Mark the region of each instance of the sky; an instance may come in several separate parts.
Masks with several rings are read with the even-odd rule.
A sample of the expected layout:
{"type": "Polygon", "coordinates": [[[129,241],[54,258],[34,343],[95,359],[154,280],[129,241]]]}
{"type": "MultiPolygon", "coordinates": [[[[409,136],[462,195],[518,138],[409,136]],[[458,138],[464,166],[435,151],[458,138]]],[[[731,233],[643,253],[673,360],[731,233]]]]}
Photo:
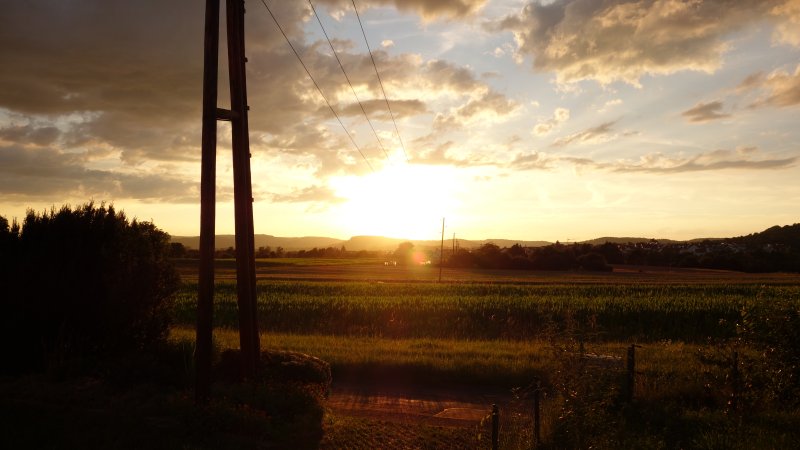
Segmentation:
{"type": "MultiPolygon", "coordinates": [[[[351,0],[315,0],[313,4],[352,85],[351,89],[307,1],[265,0],[325,95],[316,90],[260,0],[246,0],[246,44],[255,231],[276,236],[330,236],[379,235],[415,239],[437,239],[445,216],[447,237],[577,241],[608,235],[682,239],[737,236],[797,222],[800,209],[800,0],[356,0],[368,42],[364,41],[351,0]],[[379,72],[391,111],[387,107],[374,68],[379,72]],[[343,128],[325,104],[326,98],[342,120],[343,128]]],[[[204,2],[193,0],[0,0],[0,216],[22,219],[29,208],[41,212],[64,204],[111,203],[130,217],[151,221],[173,235],[199,235],[199,198],[204,2]]],[[[229,124],[220,122],[217,161],[217,234],[233,234],[232,180],[229,124]]],[[[228,107],[225,47],[221,47],[219,107],[228,107]]]]}

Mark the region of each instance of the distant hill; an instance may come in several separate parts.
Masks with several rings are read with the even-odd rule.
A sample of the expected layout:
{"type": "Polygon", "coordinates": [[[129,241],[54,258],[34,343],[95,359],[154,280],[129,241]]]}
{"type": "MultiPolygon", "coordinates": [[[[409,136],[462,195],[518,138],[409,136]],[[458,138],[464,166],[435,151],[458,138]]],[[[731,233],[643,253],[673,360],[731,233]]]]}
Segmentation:
{"type": "MultiPolygon", "coordinates": [[[[411,242],[417,247],[427,248],[430,247],[439,247],[441,244],[441,240],[414,240],[376,236],[356,236],[342,243],[348,250],[357,251],[363,250],[382,251],[394,251],[401,242],[411,242]]],[[[533,247],[549,245],[551,242],[539,241],[531,241],[500,239],[472,240],[462,239],[457,239],[458,246],[461,248],[466,248],[470,249],[479,247],[490,242],[502,247],[509,247],[518,243],[523,246],[529,247],[533,247]]],[[[449,248],[453,245],[452,239],[445,239],[444,245],[449,248]]]]}
{"type": "MultiPolygon", "coordinates": [[[[278,237],[270,235],[255,234],[255,248],[268,246],[274,249],[280,246],[287,251],[309,250],[313,248],[324,248],[345,246],[348,251],[394,251],[401,242],[412,242],[415,246],[424,248],[441,246],[441,240],[414,240],[376,236],[354,236],[347,240],[324,237],[278,237]]],[[[490,242],[502,247],[509,247],[517,243],[527,247],[549,246],[551,242],[498,239],[474,240],[457,239],[459,247],[469,249],[476,248],[490,242]]],[[[186,248],[199,249],[199,236],[172,236],[170,241],[183,244],[186,248]]],[[[235,246],[235,235],[216,235],[215,248],[222,249],[235,246]]],[[[445,245],[449,248],[452,244],[452,239],[445,239],[445,245]]]]}
{"type": "MultiPolygon", "coordinates": [[[[255,237],[255,247],[270,247],[274,249],[280,247],[287,251],[309,250],[313,248],[344,247],[351,251],[394,251],[400,243],[409,241],[418,247],[425,248],[438,247],[442,244],[440,240],[414,240],[376,236],[354,236],[347,240],[325,237],[279,237],[257,233],[255,237]]],[[[748,245],[779,244],[800,250],[800,224],[781,226],[775,226],[758,233],[732,238],[703,238],[681,241],[666,239],[655,239],[662,244],[673,244],[684,242],[719,241],[723,240],[748,245]]],[[[491,239],[477,240],[457,239],[458,247],[469,249],[477,248],[487,243],[492,243],[502,248],[517,244],[527,247],[551,246],[552,242],[503,239],[491,239]]],[[[583,244],[601,245],[607,242],[619,244],[651,242],[652,238],[630,237],[603,237],[579,242],[583,244]]],[[[199,249],[199,236],[172,236],[172,242],[181,243],[188,248],[199,249]]],[[[216,235],[215,248],[220,249],[235,247],[235,239],[233,235],[216,235]]],[[[452,239],[445,239],[445,246],[449,248],[453,245],[452,239]]]]}
{"type": "MultiPolygon", "coordinates": [[[[276,237],[271,235],[257,234],[254,237],[254,243],[256,248],[269,246],[273,248],[282,247],[287,251],[308,250],[314,248],[340,247],[345,242],[339,239],[324,237],[276,237]]],[[[171,236],[171,242],[180,243],[188,248],[199,249],[199,236],[171,236]]],[[[235,235],[217,235],[215,241],[215,248],[220,249],[235,247],[235,235]]]]}
{"type": "Polygon", "coordinates": [[[793,249],[800,249],[800,224],[782,226],[773,226],[761,232],[729,239],[731,241],[747,245],[754,245],[777,244],[784,245],[793,249]]]}
{"type": "MultiPolygon", "coordinates": [[[[608,242],[616,244],[637,243],[642,243],[649,242],[653,240],[652,238],[624,237],[603,237],[585,241],[578,242],[584,244],[601,245],[608,242]]],[[[657,241],[664,244],[668,244],[681,242],[683,241],[679,241],[667,239],[654,239],[657,241]]]]}

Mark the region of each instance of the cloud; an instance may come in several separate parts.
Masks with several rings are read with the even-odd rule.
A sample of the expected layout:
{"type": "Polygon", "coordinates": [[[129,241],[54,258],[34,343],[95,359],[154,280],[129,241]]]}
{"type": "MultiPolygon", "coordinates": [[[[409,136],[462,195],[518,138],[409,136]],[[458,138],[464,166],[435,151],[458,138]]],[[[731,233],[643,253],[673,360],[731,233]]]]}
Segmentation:
{"type": "Polygon", "coordinates": [[[767,75],[762,72],[756,73],[749,76],[737,87],[737,91],[741,93],[752,90],[761,91],[764,95],[752,103],[750,107],[791,107],[800,104],[800,64],[795,69],[794,73],[790,73],[784,70],[777,70],[767,75]]]}
{"type": "Polygon", "coordinates": [[[61,133],[57,127],[53,126],[47,126],[39,127],[28,124],[24,125],[11,126],[0,128],[0,140],[12,143],[18,143],[25,146],[29,145],[40,146],[47,146],[54,143],[60,137],[61,133]]]}
{"type": "Polygon", "coordinates": [[[370,0],[368,4],[375,5],[393,5],[401,11],[407,11],[419,14],[424,20],[430,20],[438,18],[455,19],[461,18],[472,15],[480,11],[487,2],[487,0],[370,0]]]}
{"type": "Polygon", "coordinates": [[[5,196],[29,199],[58,198],[58,202],[67,197],[114,199],[114,198],[135,198],[145,201],[162,201],[178,203],[199,201],[198,183],[189,181],[176,175],[164,172],[142,171],[130,173],[123,173],[89,168],[86,164],[88,160],[85,154],[67,153],[50,148],[26,148],[11,146],[0,146],[0,190],[5,196]]]}
{"type": "Polygon", "coordinates": [[[415,148],[421,148],[424,150],[419,150],[413,153],[410,160],[411,164],[430,165],[445,165],[457,167],[491,166],[497,164],[491,161],[471,155],[461,158],[455,157],[448,151],[456,146],[454,141],[447,141],[443,143],[433,144],[434,148],[427,150],[425,148],[431,146],[430,142],[435,140],[436,135],[429,135],[415,140],[413,144],[415,148]]]}
{"type": "Polygon", "coordinates": [[[511,162],[508,166],[512,169],[525,171],[526,170],[548,170],[553,168],[553,163],[558,160],[544,154],[537,152],[526,154],[518,154],[511,162]]]}
{"type": "Polygon", "coordinates": [[[551,170],[559,166],[565,165],[583,168],[621,173],[632,173],[671,174],[692,172],[730,170],[736,169],[745,170],[779,170],[793,166],[797,161],[797,157],[785,158],[758,158],[759,149],[755,147],[741,147],[734,150],[717,150],[690,156],[668,156],[662,153],[650,153],[642,156],[637,160],[599,161],[590,158],[569,156],[554,155],[538,152],[517,155],[506,167],[515,170],[551,170]]]}
{"type": "Polygon", "coordinates": [[[536,136],[543,136],[550,133],[555,128],[569,119],[570,115],[570,111],[565,108],[556,108],[553,114],[553,117],[547,120],[538,122],[533,131],[536,136]]]}
{"type": "Polygon", "coordinates": [[[757,148],[747,147],[736,151],[724,150],[718,150],[690,157],[668,157],[660,153],[651,154],[644,156],[637,162],[633,163],[621,162],[611,166],[613,171],[631,173],[660,173],[664,174],[735,169],[760,170],[782,169],[792,166],[797,161],[797,157],[772,159],[753,159],[749,156],[757,153],[757,148]]]}
{"type": "Polygon", "coordinates": [[[554,142],[552,146],[566,146],[575,143],[586,143],[606,141],[610,139],[609,135],[612,131],[613,127],[616,123],[616,121],[610,121],[580,132],[575,133],[559,139],[554,142]]]}
{"type": "Polygon", "coordinates": [[[442,131],[455,129],[459,129],[471,124],[479,123],[485,126],[497,123],[513,113],[519,108],[519,104],[515,101],[507,98],[505,95],[492,91],[487,91],[481,96],[477,98],[469,100],[465,103],[447,113],[440,113],[435,116],[433,126],[434,130],[442,131]]]}
{"type": "Polygon", "coordinates": [[[304,188],[295,190],[288,194],[273,194],[271,197],[273,201],[284,203],[325,203],[332,204],[345,202],[347,200],[337,196],[334,191],[328,187],[315,185],[304,188]]]}
{"type": "MultiPolygon", "coordinates": [[[[157,163],[199,163],[204,9],[192,0],[158,1],[91,0],[67,3],[57,0],[32,0],[5,4],[0,19],[0,42],[14,43],[3,47],[3,69],[0,73],[0,114],[14,119],[0,122],[0,145],[22,150],[32,146],[52,148],[63,154],[81,154],[88,159],[104,157],[102,173],[93,172],[87,161],[71,168],[109,186],[93,185],[92,190],[120,193],[112,174],[136,174],[157,163]]],[[[344,173],[363,173],[369,169],[341,129],[264,9],[256,4],[246,16],[251,143],[253,152],[269,152],[285,168],[299,166],[321,178],[344,173]]],[[[390,55],[384,48],[373,52],[401,133],[404,121],[420,115],[455,112],[462,120],[475,120],[483,114],[501,116],[514,107],[513,101],[493,91],[469,68],[444,60],[428,60],[417,54],[390,55]]],[[[336,61],[324,42],[311,42],[305,28],[311,9],[303,2],[272,2],[270,6],[334,108],[341,116],[367,158],[377,166],[384,157],[371,133],[358,133],[366,124],[336,61]]],[[[386,146],[400,147],[368,54],[351,41],[336,39],[334,43],[366,109],[386,146]]],[[[463,19],[475,14],[486,4],[486,0],[377,0],[364,2],[364,8],[390,6],[430,19],[463,19]]],[[[227,102],[225,51],[221,49],[219,104],[224,108],[227,102]]],[[[220,152],[227,151],[228,124],[220,124],[220,152]]],[[[321,1],[331,8],[352,6],[348,0],[321,1]]],[[[125,192],[138,192],[150,198],[153,194],[140,189],[125,192]]]]}
{"type": "Polygon", "coordinates": [[[619,80],[636,86],[643,75],[663,75],[686,70],[712,73],[721,66],[723,53],[731,47],[726,40],[731,34],[765,21],[776,24],[781,42],[793,42],[795,27],[791,28],[791,20],[782,15],[783,9],[796,10],[794,0],[782,0],[776,3],[759,0],[745,0],[734,2],[722,0],[638,0],[556,0],[548,3],[528,2],[519,13],[510,15],[499,21],[488,24],[487,28],[494,31],[510,31],[514,33],[518,54],[532,56],[534,69],[540,72],[555,72],[558,83],[568,83],[584,80],[596,80],[604,85],[619,80]]]}
{"type": "Polygon", "coordinates": [[[723,113],[721,112],[723,105],[721,101],[715,101],[708,103],[699,103],[690,109],[682,113],[683,116],[687,118],[690,122],[701,123],[720,119],[730,117],[730,114],[723,113]]]}
{"type": "Polygon", "coordinates": [[[600,113],[604,113],[616,106],[622,105],[623,101],[623,100],[622,100],[618,98],[607,101],[598,111],[600,113]]]}
{"type": "MultiPolygon", "coordinates": [[[[391,114],[397,119],[407,118],[427,113],[428,111],[427,105],[423,101],[416,99],[409,100],[390,100],[391,114]]],[[[373,99],[360,102],[369,117],[384,120],[391,120],[391,116],[384,99],[373,99]]],[[[349,116],[362,116],[363,113],[358,103],[352,103],[343,107],[340,111],[341,114],[349,116]]]]}
{"type": "Polygon", "coordinates": [[[800,46],[800,2],[794,1],[788,1],[774,7],[771,12],[774,16],[783,18],[777,25],[773,37],[773,41],[780,44],[788,44],[796,47],[800,46]]]}

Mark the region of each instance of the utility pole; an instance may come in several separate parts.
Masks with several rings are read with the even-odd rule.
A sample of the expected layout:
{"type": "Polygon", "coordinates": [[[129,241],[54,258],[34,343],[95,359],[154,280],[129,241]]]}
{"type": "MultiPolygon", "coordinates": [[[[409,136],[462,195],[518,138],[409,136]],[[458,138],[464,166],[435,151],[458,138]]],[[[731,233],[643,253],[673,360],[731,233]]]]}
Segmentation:
{"type": "Polygon", "coordinates": [[[198,403],[207,402],[210,390],[214,281],[215,200],[217,121],[231,121],[232,138],[237,277],[237,291],[242,372],[244,379],[252,379],[256,374],[260,348],[256,311],[254,237],[250,159],[245,67],[246,60],[244,48],[244,0],[226,0],[227,39],[231,105],[230,110],[218,108],[218,60],[220,25],[220,0],[206,0],[204,52],[203,108],[202,131],[200,258],[197,329],[196,334],[196,399],[198,403]]]}
{"type": "Polygon", "coordinates": [[[441,241],[440,250],[440,263],[439,278],[438,282],[441,283],[442,279],[443,257],[443,251],[444,233],[445,223],[445,219],[443,216],[442,223],[441,241]]]}

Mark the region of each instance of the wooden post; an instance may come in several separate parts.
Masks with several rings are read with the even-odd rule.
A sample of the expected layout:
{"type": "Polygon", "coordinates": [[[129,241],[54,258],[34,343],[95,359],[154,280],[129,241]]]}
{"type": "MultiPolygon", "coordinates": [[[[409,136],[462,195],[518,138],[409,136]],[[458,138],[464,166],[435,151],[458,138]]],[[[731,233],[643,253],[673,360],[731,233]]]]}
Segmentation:
{"type": "Polygon", "coordinates": [[[440,247],[440,251],[439,278],[438,282],[441,283],[442,279],[443,257],[443,251],[444,233],[445,223],[445,219],[443,216],[442,222],[441,243],[440,247]]]}
{"type": "Polygon", "coordinates": [[[207,401],[210,387],[214,281],[215,219],[215,193],[217,120],[231,121],[232,139],[238,304],[240,341],[242,360],[242,374],[245,379],[254,378],[257,372],[260,349],[256,305],[254,233],[252,204],[247,95],[246,90],[244,38],[244,0],[226,0],[227,39],[231,110],[217,108],[220,11],[220,0],[207,0],[205,24],[202,141],[200,260],[196,345],[196,398],[199,404],[207,401]]]}
{"type": "Polygon", "coordinates": [[[739,406],[740,388],[740,383],[739,362],[738,351],[733,351],[732,370],[732,390],[731,407],[734,412],[738,411],[739,406]]]}
{"type": "Polygon", "coordinates": [[[492,450],[498,450],[499,446],[499,412],[497,404],[492,404],[492,411],[491,415],[492,419],[492,450]]]}
{"type": "Polygon", "coordinates": [[[217,122],[218,64],[219,28],[220,0],[206,0],[205,24],[202,132],[201,169],[201,216],[199,249],[200,253],[200,262],[198,284],[198,294],[195,361],[196,373],[195,395],[197,403],[205,403],[208,399],[210,387],[214,281],[215,219],[215,186],[217,122]]]}
{"type": "Polygon", "coordinates": [[[536,387],[534,391],[534,433],[534,447],[538,448],[541,442],[541,438],[540,433],[541,427],[540,412],[541,406],[540,402],[541,396],[541,382],[537,382],[536,387]]]}
{"type": "Polygon", "coordinates": [[[236,258],[240,342],[243,375],[246,380],[256,376],[259,353],[259,342],[256,312],[253,229],[252,197],[248,121],[248,110],[246,90],[244,38],[244,0],[227,0],[227,35],[229,63],[231,110],[233,114],[232,125],[232,138],[236,258]]]}
{"type": "Polygon", "coordinates": [[[635,344],[631,344],[627,352],[627,361],[626,394],[628,402],[632,402],[634,395],[635,373],[635,344]]]}

